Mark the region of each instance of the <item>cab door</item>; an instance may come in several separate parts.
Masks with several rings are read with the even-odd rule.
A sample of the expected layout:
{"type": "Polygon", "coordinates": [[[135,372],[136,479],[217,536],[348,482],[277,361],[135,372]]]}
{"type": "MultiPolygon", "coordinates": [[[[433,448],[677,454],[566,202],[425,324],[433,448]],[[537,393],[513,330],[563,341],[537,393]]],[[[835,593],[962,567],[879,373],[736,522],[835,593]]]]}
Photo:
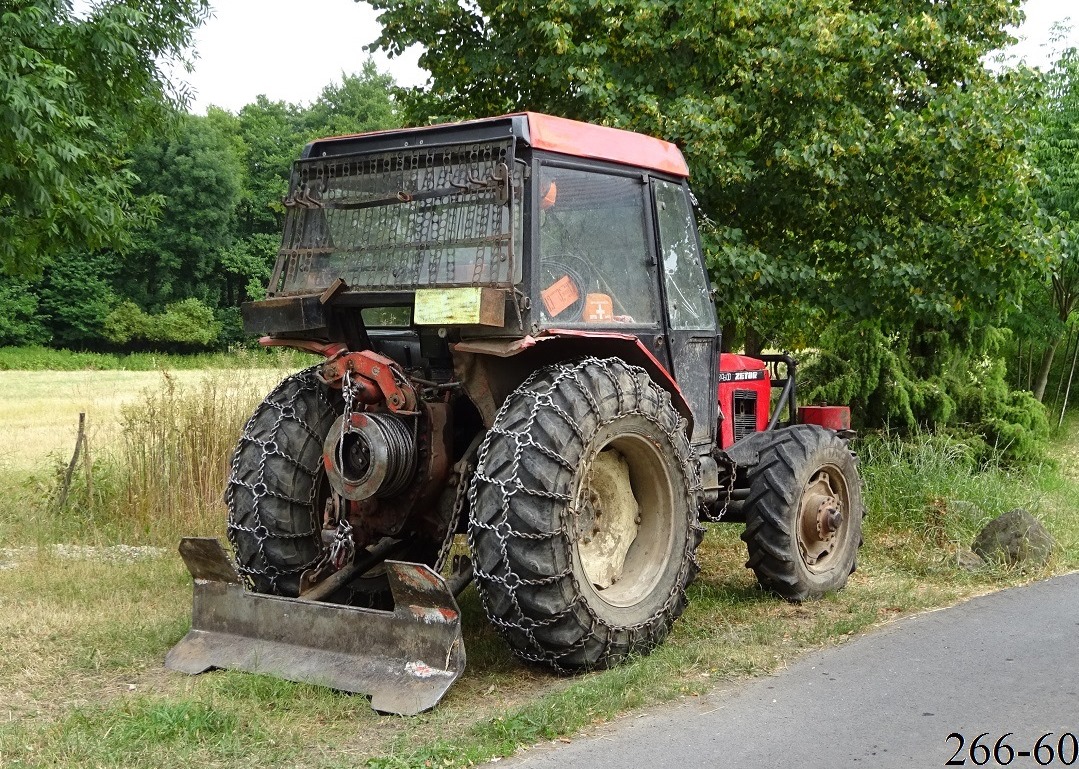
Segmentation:
{"type": "Polygon", "coordinates": [[[669,355],[675,377],[690,406],[694,419],[690,442],[697,446],[714,442],[717,425],[717,393],[716,386],[719,340],[715,310],[701,257],[700,246],[687,190],[684,186],[660,179],[652,179],[654,216],[665,303],[669,355]]]}

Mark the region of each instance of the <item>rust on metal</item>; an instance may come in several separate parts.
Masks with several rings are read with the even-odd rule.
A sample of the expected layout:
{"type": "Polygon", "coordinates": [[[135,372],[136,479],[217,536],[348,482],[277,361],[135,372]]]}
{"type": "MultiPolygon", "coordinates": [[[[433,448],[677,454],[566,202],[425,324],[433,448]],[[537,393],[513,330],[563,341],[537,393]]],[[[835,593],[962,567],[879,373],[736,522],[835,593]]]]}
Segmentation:
{"type": "Polygon", "coordinates": [[[415,617],[426,623],[451,623],[457,621],[458,617],[457,613],[445,608],[438,608],[419,606],[410,606],[409,608],[415,617]]]}
{"type": "Polygon", "coordinates": [[[328,358],[332,358],[348,350],[347,346],[342,343],[325,343],[312,340],[304,340],[284,338],[280,339],[270,336],[264,336],[259,339],[259,346],[266,347],[282,346],[314,353],[322,355],[328,358]]]}
{"type": "Polygon", "coordinates": [[[395,607],[394,611],[367,609],[247,592],[238,580],[225,579],[232,564],[219,543],[216,551],[208,543],[215,540],[184,541],[185,562],[200,572],[194,584],[192,629],[168,654],[164,663],[170,669],[194,675],[213,668],[244,670],[371,696],[374,710],[411,716],[434,706],[463,671],[466,663],[458,606],[442,580],[423,564],[386,561],[387,574],[395,607]]]}
{"type": "Polygon", "coordinates": [[[369,350],[358,352],[343,352],[325,363],[321,369],[321,380],[329,386],[340,388],[346,374],[351,374],[352,382],[367,385],[366,380],[373,385],[378,396],[376,400],[367,400],[372,403],[384,399],[389,410],[398,413],[414,414],[418,403],[417,393],[403,373],[397,363],[391,359],[369,350]]]}

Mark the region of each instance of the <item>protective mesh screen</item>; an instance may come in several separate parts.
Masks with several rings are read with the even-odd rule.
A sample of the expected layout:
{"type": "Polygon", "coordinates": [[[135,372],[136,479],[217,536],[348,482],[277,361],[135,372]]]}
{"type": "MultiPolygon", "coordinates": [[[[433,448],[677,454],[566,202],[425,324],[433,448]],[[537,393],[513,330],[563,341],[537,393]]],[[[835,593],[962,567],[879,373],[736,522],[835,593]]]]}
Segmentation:
{"type": "Polygon", "coordinates": [[[296,162],[293,170],[283,242],[278,261],[277,281],[270,286],[273,294],[306,293],[321,290],[340,277],[351,287],[391,290],[420,287],[512,285],[514,231],[520,231],[521,173],[512,162],[512,145],[509,141],[438,148],[418,148],[384,153],[318,158],[296,162]]]}

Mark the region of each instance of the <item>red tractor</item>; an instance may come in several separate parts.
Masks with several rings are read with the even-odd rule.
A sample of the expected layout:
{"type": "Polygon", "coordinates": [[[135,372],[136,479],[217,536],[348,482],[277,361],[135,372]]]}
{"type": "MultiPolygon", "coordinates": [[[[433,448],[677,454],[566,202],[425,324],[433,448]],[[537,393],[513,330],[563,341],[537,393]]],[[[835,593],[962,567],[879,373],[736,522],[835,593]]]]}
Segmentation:
{"type": "Polygon", "coordinates": [[[239,667],[371,694],[379,710],[414,712],[433,705],[465,665],[455,596],[473,577],[488,616],[518,656],[562,671],[608,666],[660,643],[685,607],[704,521],[742,521],[751,567],[763,587],[796,602],[843,587],[854,568],[864,508],[846,407],[797,407],[793,359],[724,354],[694,220],[687,165],[674,144],[637,134],[529,112],[461,123],[315,140],[293,168],[283,241],[266,299],[244,306],[245,326],[269,343],[321,353],[325,361],[284,379],[254,412],[238,442],[226,495],[234,566],[214,541],[186,539],[180,547],[196,580],[194,627],[167,662],[191,673],[211,667],[239,667]],[[467,535],[468,554],[448,562],[456,534],[467,535]]]}

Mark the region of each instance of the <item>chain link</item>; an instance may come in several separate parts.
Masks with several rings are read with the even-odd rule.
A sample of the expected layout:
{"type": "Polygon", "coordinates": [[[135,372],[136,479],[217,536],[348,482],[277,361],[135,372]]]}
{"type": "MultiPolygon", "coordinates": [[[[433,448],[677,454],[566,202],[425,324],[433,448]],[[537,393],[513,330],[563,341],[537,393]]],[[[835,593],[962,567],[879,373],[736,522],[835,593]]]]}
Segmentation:
{"type": "Polygon", "coordinates": [[[293,426],[305,432],[321,446],[320,429],[307,421],[295,407],[301,399],[314,396],[319,415],[326,419],[326,411],[332,411],[329,402],[317,382],[314,367],[287,377],[270,393],[246,423],[231,461],[230,479],[226,488],[225,499],[230,515],[226,532],[229,541],[237,555],[247,550],[239,540],[241,534],[254,541],[257,558],[237,559],[237,571],[250,584],[253,576],[267,580],[271,591],[278,592],[281,577],[300,574],[319,559],[321,551],[311,561],[289,568],[276,567],[266,549],[268,540],[318,540],[321,525],[315,507],[316,483],[320,466],[308,467],[282,449],[285,426],[293,426]],[[271,460],[292,465],[294,469],[312,480],[309,499],[299,499],[271,490],[272,480],[281,474],[279,469],[273,470],[266,465],[271,460]],[[288,505],[301,505],[311,508],[311,527],[307,530],[283,532],[273,512],[265,509],[267,499],[278,500],[288,505]],[[259,460],[252,479],[242,466],[246,447],[256,446],[259,460]],[[247,515],[238,511],[237,491],[241,489],[251,497],[243,503],[247,515]],[[266,414],[272,414],[272,422],[266,427],[266,414]]]}
{"type": "Polygon", "coordinates": [[[355,557],[356,547],[353,535],[353,527],[345,517],[340,518],[329,548],[328,557],[336,569],[340,569],[355,557]]]}
{"type": "Polygon", "coordinates": [[[728,511],[731,503],[736,483],[737,464],[727,453],[717,447],[712,450],[712,456],[721,470],[725,470],[727,474],[727,481],[725,491],[725,498],[721,505],[717,503],[714,509],[718,511],[717,513],[709,513],[703,517],[712,522],[719,522],[728,511]]]}

